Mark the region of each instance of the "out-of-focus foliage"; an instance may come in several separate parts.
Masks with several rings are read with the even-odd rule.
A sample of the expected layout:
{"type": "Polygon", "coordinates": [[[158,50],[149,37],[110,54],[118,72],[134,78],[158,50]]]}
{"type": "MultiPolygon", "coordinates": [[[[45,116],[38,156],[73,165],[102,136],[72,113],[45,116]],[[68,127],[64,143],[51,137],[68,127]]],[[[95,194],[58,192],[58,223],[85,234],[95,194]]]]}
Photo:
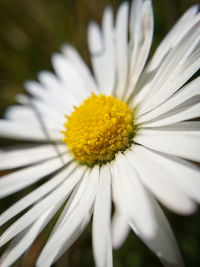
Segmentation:
{"type": "MultiPolygon", "coordinates": [[[[80,52],[88,64],[90,64],[87,46],[87,26],[90,20],[96,20],[100,23],[103,10],[106,5],[112,6],[115,11],[121,2],[120,0],[38,0],[0,0],[0,114],[2,117],[4,111],[7,106],[15,103],[15,94],[24,92],[23,85],[24,80],[31,79],[36,79],[38,71],[45,69],[52,70],[50,62],[50,57],[52,53],[59,51],[61,45],[66,42],[75,46],[80,52]]],[[[190,267],[200,267],[200,211],[193,216],[185,217],[177,216],[165,210],[173,228],[182,252],[186,265],[190,267]]],[[[114,267],[156,267],[161,265],[157,258],[153,255],[135,235],[131,233],[128,239],[120,249],[114,252],[114,267]]],[[[181,14],[190,6],[198,2],[193,0],[154,0],[155,26],[155,33],[152,53],[158,44],[181,14]]],[[[89,226],[84,233],[72,247],[54,266],[85,267],[94,266],[92,255],[91,238],[91,230],[89,226]]],[[[56,218],[52,221],[41,235],[40,235],[31,248],[14,266],[20,266],[29,267],[33,266],[38,255],[47,238],[56,218]]],[[[15,201],[33,189],[29,188],[19,193],[0,201],[0,213],[15,201]]],[[[13,144],[11,141],[0,140],[0,145],[3,146],[13,144]]],[[[6,228],[3,226],[1,232],[6,228]]]]}

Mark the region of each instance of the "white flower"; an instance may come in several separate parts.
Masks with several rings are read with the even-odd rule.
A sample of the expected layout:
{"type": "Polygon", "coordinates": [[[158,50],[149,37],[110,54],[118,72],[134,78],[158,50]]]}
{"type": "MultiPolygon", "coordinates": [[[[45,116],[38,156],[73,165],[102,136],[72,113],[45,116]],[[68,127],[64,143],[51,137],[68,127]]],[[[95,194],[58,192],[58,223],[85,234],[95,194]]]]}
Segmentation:
{"type": "Polygon", "coordinates": [[[189,83],[185,84],[200,67],[200,18],[197,6],[191,7],[176,24],[158,47],[153,57],[144,69],[151,46],[153,31],[153,14],[151,0],[134,0],[129,16],[129,7],[127,2],[122,3],[118,11],[114,26],[112,9],[107,8],[103,15],[102,30],[95,22],[89,25],[89,45],[94,76],[74,48],[67,45],[63,46],[62,53],[53,55],[52,60],[56,75],[46,71],[38,73],[39,83],[30,81],[24,85],[32,97],[18,96],[19,105],[8,108],[5,120],[0,120],[0,136],[19,140],[32,141],[31,146],[21,146],[0,152],[0,170],[20,168],[0,178],[0,197],[6,197],[39,181],[44,182],[0,215],[0,225],[3,225],[22,211],[29,209],[6,230],[0,239],[1,246],[13,239],[3,255],[0,266],[9,266],[26,251],[58,210],[64,203],[64,209],[37,261],[37,266],[49,266],[59,258],[83,232],[93,214],[93,225],[92,232],[94,259],[97,267],[112,266],[112,246],[116,248],[122,244],[131,228],[160,259],[165,266],[184,266],[172,231],[157,201],[178,214],[191,214],[197,207],[195,202],[200,202],[200,184],[199,169],[192,161],[200,162],[200,122],[190,120],[200,116],[200,77],[189,83]],[[111,223],[111,201],[114,202],[115,212],[111,223]]]}

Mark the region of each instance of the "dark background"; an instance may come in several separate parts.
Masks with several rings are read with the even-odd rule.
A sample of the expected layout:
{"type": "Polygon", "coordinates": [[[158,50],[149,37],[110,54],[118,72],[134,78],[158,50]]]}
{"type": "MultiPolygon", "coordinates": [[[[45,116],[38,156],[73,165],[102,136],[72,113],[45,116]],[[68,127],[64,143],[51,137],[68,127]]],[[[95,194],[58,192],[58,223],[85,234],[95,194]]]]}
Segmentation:
{"type": "MultiPolygon", "coordinates": [[[[38,71],[45,69],[52,70],[50,62],[51,54],[58,51],[62,43],[67,42],[75,46],[80,52],[89,65],[89,56],[87,48],[87,25],[90,20],[96,20],[100,22],[103,10],[106,5],[112,6],[115,11],[121,2],[120,0],[42,0],[0,0],[0,116],[3,116],[4,111],[7,106],[15,103],[15,95],[24,91],[23,86],[23,82],[28,79],[36,79],[38,71]]],[[[188,217],[178,216],[166,210],[164,210],[171,223],[179,244],[187,267],[200,267],[200,212],[188,217]]],[[[155,19],[155,30],[153,47],[151,52],[152,54],[158,44],[182,13],[193,4],[198,3],[198,1],[188,0],[153,0],[155,19]]],[[[128,239],[120,249],[114,252],[114,267],[157,267],[161,266],[159,261],[143,244],[132,232],[128,239]]],[[[72,267],[88,266],[86,267],[94,266],[92,255],[90,225],[85,232],[66,254],[57,262],[55,266],[68,266],[72,267]]],[[[29,267],[33,266],[36,259],[49,234],[52,224],[40,235],[31,248],[24,257],[20,258],[14,266],[23,266],[29,267]]],[[[31,190],[31,187],[22,192],[2,200],[0,206],[0,213],[4,210],[12,203],[31,190]]],[[[15,143],[12,141],[0,140],[0,146],[11,145],[15,143]]],[[[0,230],[3,231],[4,227],[0,230]]]]}

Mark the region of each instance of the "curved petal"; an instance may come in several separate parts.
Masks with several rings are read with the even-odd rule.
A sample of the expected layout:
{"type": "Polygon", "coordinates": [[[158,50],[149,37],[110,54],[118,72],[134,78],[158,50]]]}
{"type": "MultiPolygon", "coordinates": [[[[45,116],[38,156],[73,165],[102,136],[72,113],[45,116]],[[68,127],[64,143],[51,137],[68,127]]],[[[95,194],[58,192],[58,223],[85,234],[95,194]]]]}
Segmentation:
{"type": "Polygon", "coordinates": [[[159,162],[159,165],[163,168],[164,172],[166,169],[170,174],[172,178],[182,189],[189,197],[200,203],[200,178],[199,180],[200,169],[199,167],[189,162],[179,158],[172,156],[160,153],[157,152],[141,146],[137,146],[137,153],[139,153],[143,156],[144,155],[150,159],[148,160],[154,160],[155,162],[159,162]]]}
{"type": "Polygon", "coordinates": [[[123,2],[120,6],[117,13],[115,31],[115,40],[116,54],[117,74],[117,82],[113,93],[120,99],[122,99],[122,97],[125,91],[127,83],[128,73],[128,63],[129,65],[128,58],[128,18],[129,6],[128,2],[123,2]]]}
{"type": "Polygon", "coordinates": [[[168,208],[175,212],[179,214],[187,215],[192,213],[196,210],[197,206],[185,193],[182,189],[177,183],[177,182],[173,180],[169,172],[161,167],[158,163],[148,157],[147,158],[143,152],[143,155],[137,152],[138,146],[135,145],[133,149],[134,150],[127,154],[127,156],[137,171],[141,179],[144,184],[155,196],[158,200],[168,208]]]}
{"type": "MultiPolygon", "coordinates": [[[[4,138],[17,140],[40,141],[49,141],[46,135],[41,127],[32,127],[32,125],[28,125],[24,123],[18,122],[14,122],[10,120],[2,120],[4,119],[0,120],[0,127],[1,131],[0,132],[0,137],[4,138]]],[[[58,141],[62,140],[62,135],[59,131],[61,130],[59,129],[55,130],[53,129],[49,129],[48,127],[48,134],[51,140],[54,141],[58,141]]]]}
{"type": "Polygon", "coordinates": [[[125,156],[119,154],[113,165],[117,187],[117,193],[121,202],[121,207],[124,211],[128,218],[129,223],[132,228],[136,233],[152,251],[156,253],[157,255],[166,266],[170,266],[170,265],[179,267],[183,266],[182,260],[173,234],[169,225],[162,211],[150,192],[147,191],[143,184],[142,184],[136,171],[132,165],[125,156]]]}
{"type": "Polygon", "coordinates": [[[78,230],[81,223],[82,223],[85,216],[89,211],[93,205],[96,192],[98,184],[99,176],[99,172],[98,167],[94,167],[88,177],[84,177],[84,179],[87,179],[86,186],[83,194],[82,195],[78,205],[73,209],[68,218],[64,223],[61,228],[56,231],[49,240],[43,250],[37,262],[37,266],[47,267],[51,265],[59,251],[68,239],[69,241],[71,237],[78,230]],[[54,246],[56,242],[56,247],[54,246]]]}
{"type": "Polygon", "coordinates": [[[116,79],[115,59],[114,56],[114,40],[113,17],[113,13],[110,8],[106,8],[104,12],[103,17],[102,26],[103,30],[102,32],[96,23],[90,23],[88,30],[88,43],[91,55],[91,59],[94,72],[99,88],[102,93],[108,94],[112,93],[115,85],[116,79]]]}
{"type": "Polygon", "coordinates": [[[194,25],[200,21],[199,9],[199,5],[197,4],[188,9],[181,17],[176,23],[165,37],[161,43],[160,43],[153,56],[148,67],[148,71],[152,71],[158,67],[161,63],[164,58],[170,50],[171,49],[183,38],[183,36],[187,34],[194,25]]]}
{"type": "Polygon", "coordinates": [[[95,262],[97,267],[103,267],[101,266],[110,267],[113,265],[107,265],[107,262],[112,262],[112,259],[106,258],[112,256],[112,245],[108,246],[108,239],[111,239],[110,234],[110,227],[111,205],[111,180],[109,168],[106,164],[105,166],[101,167],[100,172],[99,183],[96,197],[94,205],[93,220],[92,236],[93,240],[93,250],[95,262]]]}
{"type": "MultiPolygon", "coordinates": [[[[161,65],[156,72],[155,76],[151,80],[147,85],[146,85],[148,89],[147,93],[139,104],[138,108],[141,115],[152,110],[161,104],[165,101],[187,82],[187,81],[199,68],[199,58],[200,50],[197,45],[200,39],[200,22],[198,22],[188,33],[169,53],[163,61],[161,65]]],[[[136,104],[138,100],[134,98],[132,103],[136,104]]],[[[141,94],[143,90],[138,93],[141,94]]]]}
{"type": "MultiPolygon", "coordinates": [[[[130,231],[130,229],[127,218],[119,208],[117,208],[113,216],[112,221],[112,244],[114,249],[118,249],[124,242],[128,235],[130,231]]],[[[115,205],[116,207],[116,202],[115,205]]]]}
{"type": "Polygon", "coordinates": [[[21,233],[13,239],[11,243],[3,254],[1,259],[0,260],[0,265],[3,266],[11,266],[27,249],[31,246],[34,241],[50,220],[58,210],[62,204],[64,202],[60,202],[60,203],[52,207],[48,210],[38,219],[31,225],[21,233]]]}
{"type": "Polygon", "coordinates": [[[131,37],[130,44],[133,45],[133,49],[131,46],[130,63],[129,78],[125,94],[125,100],[129,101],[131,97],[132,97],[137,93],[136,89],[136,85],[139,79],[148,58],[152,42],[154,26],[153,12],[151,0],[141,1],[133,1],[132,12],[132,19],[134,24],[133,28],[133,32],[134,33],[130,32],[131,37]]]}
{"type": "Polygon", "coordinates": [[[67,153],[68,151],[67,146],[64,144],[58,144],[57,146],[57,150],[55,148],[53,145],[47,144],[48,145],[29,146],[31,147],[27,146],[16,147],[11,150],[12,149],[4,149],[0,151],[0,170],[11,169],[19,167],[23,167],[29,165],[30,165],[44,161],[54,157],[58,156],[58,152],[57,151],[58,150],[60,154],[67,153]]]}
{"type": "Polygon", "coordinates": [[[66,200],[68,196],[71,192],[74,187],[81,178],[83,174],[85,169],[84,168],[80,168],[80,169],[76,171],[63,183],[58,187],[51,193],[44,198],[27,212],[22,216],[7,229],[0,238],[0,246],[2,246],[32,223],[51,207],[51,205],[57,204],[59,202],[63,199],[65,199],[66,200]]]}
{"type": "Polygon", "coordinates": [[[3,212],[0,216],[0,225],[2,225],[28,207],[45,196],[52,191],[58,186],[66,179],[75,171],[76,164],[71,163],[70,165],[65,167],[65,169],[61,171],[51,179],[30,193],[23,197],[18,201],[10,207],[3,212]]]}
{"type": "Polygon", "coordinates": [[[9,195],[14,193],[38,181],[57,170],[58,170],[66,164],[72,161],[72,158],[70,154],[66,154],[63,158],[57,157],[41,163],[31,166],[25,168],[6,175],[2,176],[0,180],[0,187],[1,189],[0,194],[0,198],[2,198],[9,195]]]}
{"type": "MultiPolygon", "coordinates": [[[[179,107],[182,106],[184,107],[184,111],[187,107],[188,100],[193,99],[197,99],[200,95],[200,89],[199,91],[200,83],[200,79],[199,77],[194,80],[182,88],[177,92],[173,95],[165,102],[151,111],[137,118],[137,123],[142,124],[140,123],[145,123],[149,124],[153,120],[159,121],[163,118],[160,116],[170,116],[170,111],[172,111],[173,110],[176,114],[179,110],[179,107]]],[[[185,117],[183,117],[183,120],[190,119],[196,114],[185,117]]],[[[161,122],[157,122],[158,124],[161,122]]],[[[177,123],[177,118],[176,121],[177,123]]]]}
{"type": "Polygon", "coordinates": [[[92,75],[89,68],[83,60],[76,49],[73,47],[69,45],[66,44],[62,46],[62,51],[65,56],[73,63],[74,67],[78,70],[80,74],[83,78],[85,82],[86,86],[86,89],[90,92],[98,92],[97,86],[93,76],[92,75]]]}
{"type": "Polygon", "coordinates": [[[194,131],[188,131],[184,132],[180,131],[163,131],[149,130],[141,129],[140,133],[136,136],[134,140],[135,142],[144,146],[148,148],[153,149],[157,151],[180,157],[199,162],[200,160],[200,144],[199,140],[200,132],[198,131],[192,132],[194,131]]]}

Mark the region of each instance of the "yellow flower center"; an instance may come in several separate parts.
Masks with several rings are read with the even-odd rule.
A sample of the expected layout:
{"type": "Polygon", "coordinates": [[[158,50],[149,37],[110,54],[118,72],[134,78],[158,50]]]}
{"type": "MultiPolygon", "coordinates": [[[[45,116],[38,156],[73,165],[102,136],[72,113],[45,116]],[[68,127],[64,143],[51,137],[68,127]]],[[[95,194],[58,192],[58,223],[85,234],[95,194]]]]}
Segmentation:
{"type": "Polygon", "coordinates": [[[98,96],[93,94],[83,102],[78,108],[74,106],[74,110],[70,116],[66,116],[67,120],[64,126],[65,126],[63,142],[65,142],[76,159],[80,162],[92,166],[95,164],[102,164],[114,159],[115,155],[118,151],[123,151],[130,146],[134,133],[133,118],[131,110],[127,105],[127,104],[119,100],[112,96],[106,96],[102,94],[98,96]]]}

